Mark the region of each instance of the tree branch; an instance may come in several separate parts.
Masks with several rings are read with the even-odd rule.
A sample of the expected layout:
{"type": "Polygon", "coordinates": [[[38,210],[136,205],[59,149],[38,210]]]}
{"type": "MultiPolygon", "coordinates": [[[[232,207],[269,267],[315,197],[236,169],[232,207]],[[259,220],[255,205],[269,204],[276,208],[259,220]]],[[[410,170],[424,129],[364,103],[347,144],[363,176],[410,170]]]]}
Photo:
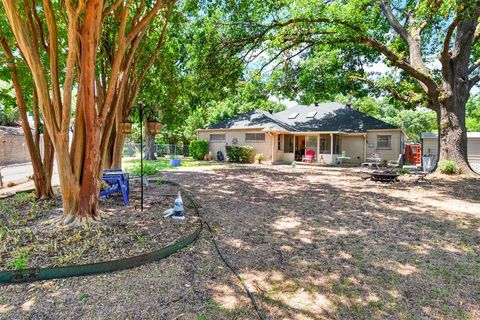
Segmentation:
{"type": "Polygon", "coordinates": [[[378,89],[386,91],[390,93],[398,100],[414,105],[420,104],[423,102],[424,98],[422,97],[410,95],[406,95],[399,92],[395,87],[382,83],[376,82],[370,79],[364,77],[356,76],[352,76],[348,79],[355,81],[355,80],[367,83],[371,86],[378,89]]]}
{"type": "Polygon", "coordinates": [[[387,19],[389,23],[393,28],[401,37],[407,44],[410,44],[411,40],[411,38],[406,29],[402,26],[393,13],[391,9],[385,0],[380,0],[380,6],[382,11],[387,19]]]}

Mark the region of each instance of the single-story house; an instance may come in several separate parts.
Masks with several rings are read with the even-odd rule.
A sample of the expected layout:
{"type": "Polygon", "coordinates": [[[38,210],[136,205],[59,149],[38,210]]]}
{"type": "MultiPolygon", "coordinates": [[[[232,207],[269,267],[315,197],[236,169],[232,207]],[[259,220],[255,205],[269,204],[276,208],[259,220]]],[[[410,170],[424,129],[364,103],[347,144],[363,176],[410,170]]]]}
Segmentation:
{"type": "Polygon", "coordinates": [[[363,162],[374,154],[385,160],[398,160],[399,154],[403,153],[405,137],[402,129],[365,114],[352,108],[335,102],[310,105],[297,105],[280,112],[273,113],[260,110],[256,110],[236,116],[197,130],[197,138],[209,140],[209,150],[214,155],[221,150],[225,155],[225,146],[230,145],[238,146],[247,145],[253,146],[255,153],[262,153],[266,160],[276,163],[290,163],[294,161],[300,161],[306,150],[311,149],[315,152],[315,162],[329,164],[337,164],[337,159],[344,151],[350,160],[344,162],[359,164],[363,162]]]}
{"type": "MultiPolygon", "coordinates": [[[[475,172],[480,173],[480,132],[467,132],[467,146],[468,160],[470,165],[475,172]]],[[[422,151],[423,155],[433,155],[438,160],[438,133],[421,133],[422,151]]]]}

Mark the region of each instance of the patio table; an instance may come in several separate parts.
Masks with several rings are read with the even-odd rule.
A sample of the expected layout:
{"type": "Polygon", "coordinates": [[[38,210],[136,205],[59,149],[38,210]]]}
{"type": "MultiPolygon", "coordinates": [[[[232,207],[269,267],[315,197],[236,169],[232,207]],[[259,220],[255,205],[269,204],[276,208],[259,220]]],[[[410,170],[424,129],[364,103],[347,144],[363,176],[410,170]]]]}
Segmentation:
{"type": "Polygon", "coordinates": [[[344,156],[340,156],[336,158],[337,160],[337,165],[339,166],[343,164],[344,160],[350,160],[351,158],[352,157],[344,156]]]}

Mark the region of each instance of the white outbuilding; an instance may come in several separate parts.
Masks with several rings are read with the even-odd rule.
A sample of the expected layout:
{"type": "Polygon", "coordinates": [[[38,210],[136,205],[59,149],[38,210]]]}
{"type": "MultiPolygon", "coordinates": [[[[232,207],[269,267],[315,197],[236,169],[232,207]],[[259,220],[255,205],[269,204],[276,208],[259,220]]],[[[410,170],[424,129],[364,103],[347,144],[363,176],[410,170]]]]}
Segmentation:
{"type": "MultiPolygon", "coordinates": [[[[468,160],[472,169],[478,173],[480,173],[480,132],[467,132],[467,146],[468,160]]],[[[421,137],[422,145],[422,151],[424,155],[426,154],[435,156],[436,159],[438,159],[438,133],[422,133],[421,137]]]]}

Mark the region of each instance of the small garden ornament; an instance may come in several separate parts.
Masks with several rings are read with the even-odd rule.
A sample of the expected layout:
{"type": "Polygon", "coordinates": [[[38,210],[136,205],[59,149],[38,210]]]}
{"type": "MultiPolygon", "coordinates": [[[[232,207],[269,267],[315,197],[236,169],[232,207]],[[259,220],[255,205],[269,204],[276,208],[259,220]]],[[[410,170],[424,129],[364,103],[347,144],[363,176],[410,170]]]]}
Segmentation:
{"type": "Polygon", "coordinates": [[[178,194],[175,200],[173,209],[172,207],[164,211],[164,217],[166,218],[171,216],[173,219],[178,220],[185,220],[185,216],[183,216],[184,206],[183,207],[183,202],[180,191],[178,191],[178,194]]]}
{"type": "Polygon", "coordinates": [[[178,191],[178,194],[175,200],[174,206],[173,211],[174,209],[174,214],[172,217],[176,220],[185,220],[185,218],[183,215],[184,208],[183,203],[183,202],[180,191],[178,191]]]}

